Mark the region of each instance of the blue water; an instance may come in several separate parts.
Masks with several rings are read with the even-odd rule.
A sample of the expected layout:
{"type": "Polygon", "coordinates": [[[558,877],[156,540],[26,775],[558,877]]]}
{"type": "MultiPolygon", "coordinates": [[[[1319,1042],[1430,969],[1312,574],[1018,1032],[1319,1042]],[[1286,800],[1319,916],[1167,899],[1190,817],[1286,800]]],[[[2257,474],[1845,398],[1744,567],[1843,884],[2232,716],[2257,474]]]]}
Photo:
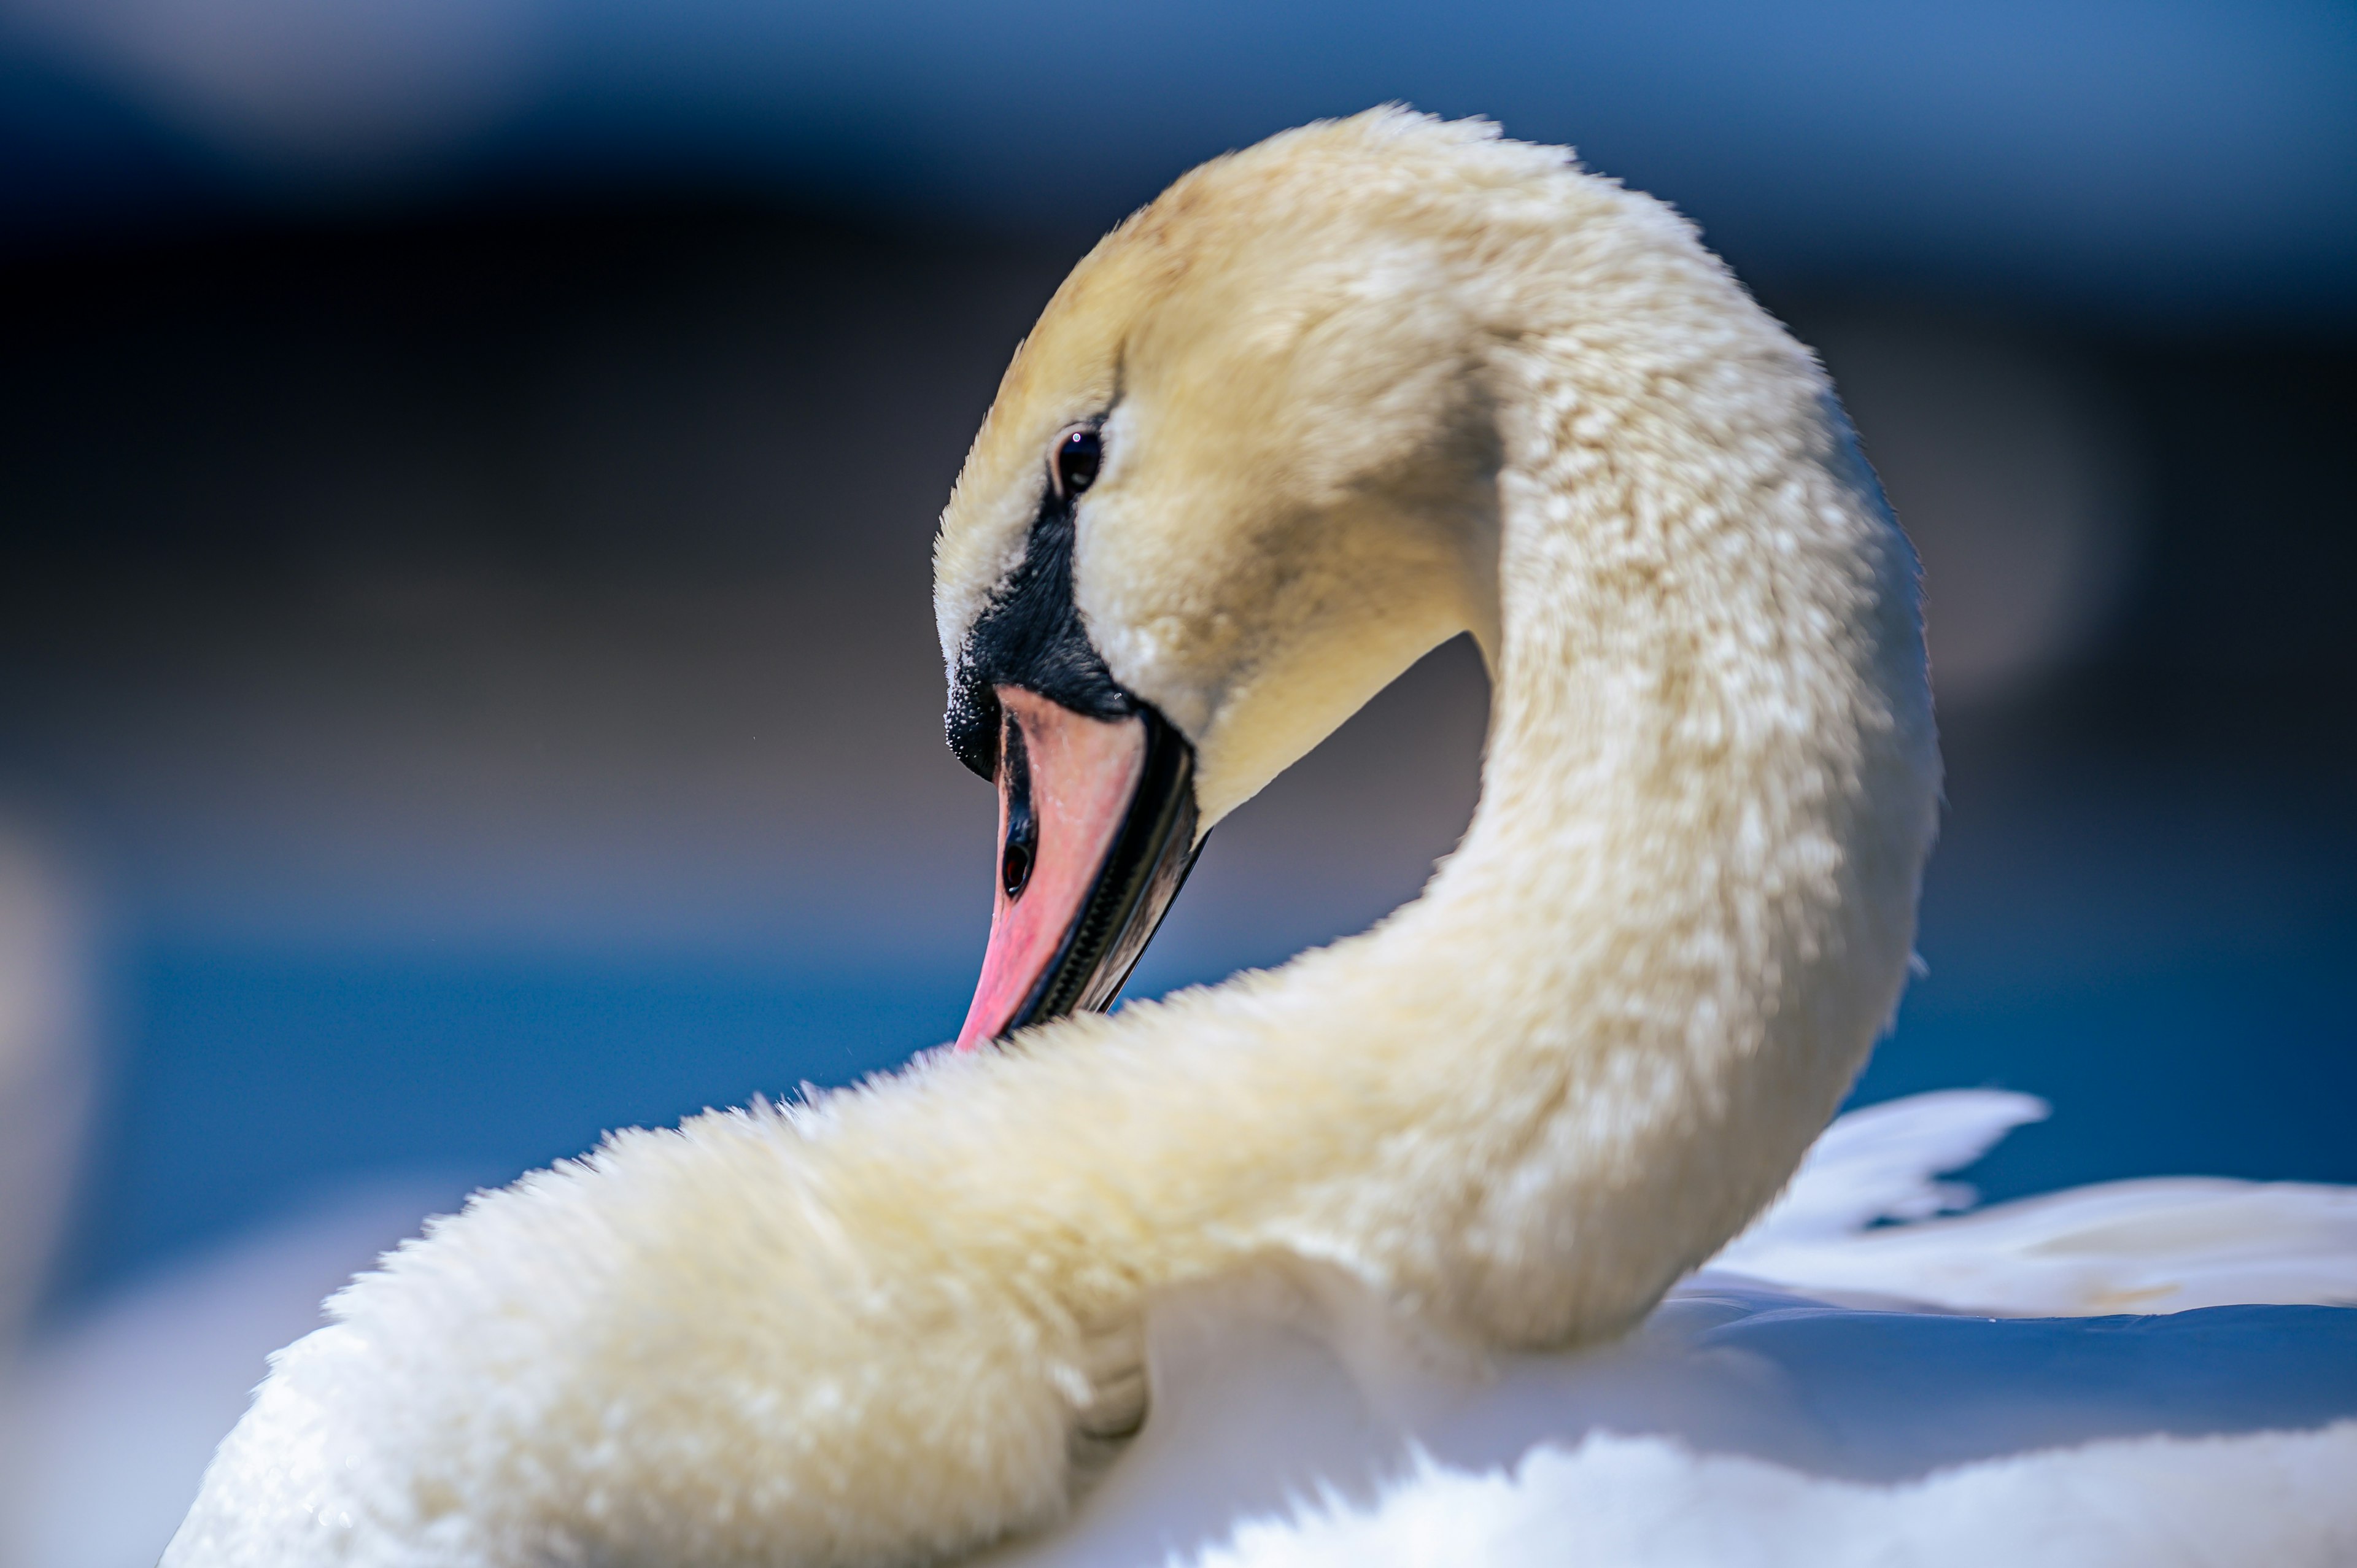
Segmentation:
{"type": "Polygon", "coordinates": [[[1943,958],[1937,943],[1925,944],[1932,972],[1910,990],[1893,1036],[1878,1049],[1857,1087],[1857,1104],[1945,1086],[1987,1086],[2026,1090],[2052,1102],[2053,1119],[2015,1133],[1969,1174],[1986,1197],[2003,1197],[2125,1176],[2178,1173],[2357,1183],[2357,1013],[2349,982],[2357,964],[2357,930],[2327,928],[2274,950],[2147,960],[2089,972],[2023,977],[1985,959],[1943,958]]]}
{"type": "Polygon", "coordinates": [[[372,1172],[415,1169],[483,1185],[587,1149],[608,1129],[670,1123],[705,1108],[791,1095],[802,1082],[845,1084],[950,1036],[963,1014],[969,978],[942,970],[901,973],[684,961],[420,955],[350,957],[168,948],[124,955],[113,977],[124,1044],[68,1275],[68,1294],[85,1293],[372,1172]]]}
{"type": "MultiPolygon", "coordinates": [[[[901,969],[587,958],[307,954],[169,946],[123,954],[112,983],[122,1046],[65,1292],[71,1300],[371,1172],[426,1169],[468,1183],[495,1183],[587,1147],[613,1127],[668,1123],[704,1108],[850,1081],[949,1036],[962,1015],[971,977],[939,961],[901,969]]],[[[1942,945],[1935,922],[1924,943],[1932,964],[1857,1089],[1859,1103],[1935,1087],[1996,1084],[2047,1096],[2055,1119],[2017,1133],[1971,1174],[1992,1198],[2121,1176],[2178,1172],[2357,1182],[2357,1144],[2347,1109],[2357,1101],[2357,1022],[2346,980],[2357,933],[2329,925],[2287,944],[2166,963],[2121,961],[2090,972],[2050,968],[2026,980],[2020,964],[1961,935],[1942,945]]]]}

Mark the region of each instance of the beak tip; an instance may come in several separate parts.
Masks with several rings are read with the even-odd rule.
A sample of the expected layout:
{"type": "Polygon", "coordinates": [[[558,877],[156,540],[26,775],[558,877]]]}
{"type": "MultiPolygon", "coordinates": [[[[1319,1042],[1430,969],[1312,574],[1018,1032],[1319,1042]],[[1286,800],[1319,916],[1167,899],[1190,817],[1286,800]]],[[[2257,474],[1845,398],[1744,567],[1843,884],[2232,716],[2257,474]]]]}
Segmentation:
{"type": "Polygon", "coordinates": [[[976,991],[954,1047],[971,1052],[1024,1026],[1072,1012],[1109,1007],[1192,863],[1195,848],[1191,747],[1153,711],[1111,722],[1082,715],[1022,689],[1008,687],[995,692],[1010,731],[1000,751],[1001,838],[1006,840],[1012,824],[1036,824],[1028,875],[1011,890],[1003,884],[995,901],[991,935],[976,991]]]}

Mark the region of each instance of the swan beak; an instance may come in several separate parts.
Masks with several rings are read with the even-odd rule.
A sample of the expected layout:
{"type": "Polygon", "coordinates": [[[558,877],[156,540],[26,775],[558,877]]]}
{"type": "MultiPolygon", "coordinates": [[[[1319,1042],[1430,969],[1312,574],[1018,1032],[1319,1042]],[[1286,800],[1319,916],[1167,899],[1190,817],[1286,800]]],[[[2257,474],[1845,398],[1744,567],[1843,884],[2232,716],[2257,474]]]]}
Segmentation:
{"type": "Polygon", "coordinates": [[[999,854],[991,933],[980,980],[956,1046],[963,1050],[1077,1010],[1110,1008],[1191,867],[1197,851],[1192,748],[1180,734],[1148,706],[1113,721],[1086,716],[1020,687],[996,686],[1002,725],[996,774],[999,798],[999,854]]]}

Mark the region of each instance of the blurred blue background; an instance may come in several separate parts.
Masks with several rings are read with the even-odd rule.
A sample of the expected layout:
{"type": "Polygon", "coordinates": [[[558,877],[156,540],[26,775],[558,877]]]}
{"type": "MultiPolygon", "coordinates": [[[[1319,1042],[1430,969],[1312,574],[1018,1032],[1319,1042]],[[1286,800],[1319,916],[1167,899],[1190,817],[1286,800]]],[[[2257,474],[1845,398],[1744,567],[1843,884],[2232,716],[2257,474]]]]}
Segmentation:
{"type": "MultiPolygon", "coordinates": [[[[1676,203],[1833,368],[1926,564],[1951,798],[1920,944],[1928,962],[1859,1097],[1985,1082],[2047,1094],[2059,1109],[1973,1173],[1992,1196],[2163,1170],[2355,1181],[2357,626],[2350,476],[2357,389],[2357,9],[2343,4],[1631,5],[751,5],[719,0],[0,0],[0,824],[29,858],[15,889],[58,996],[7,1114],[52,1133],[16,1176],[12,1294],[52,1346],[207,1257],[393,1181],[407,1216],[638,1124],[884,1068],[954,1032],[987,924],[992,800],[942,747],[926,548],[964,446],[1028,319],[1093,235],[1192,163],[1303,119],[1391,100],[1497,119],[1676,203]]],[[[1218,834],[1135,989],[1213,977],[1361,926],[1415,889],[1470,810],[1485,700],[1476,660],[1452,645],[1218,834]]]]}

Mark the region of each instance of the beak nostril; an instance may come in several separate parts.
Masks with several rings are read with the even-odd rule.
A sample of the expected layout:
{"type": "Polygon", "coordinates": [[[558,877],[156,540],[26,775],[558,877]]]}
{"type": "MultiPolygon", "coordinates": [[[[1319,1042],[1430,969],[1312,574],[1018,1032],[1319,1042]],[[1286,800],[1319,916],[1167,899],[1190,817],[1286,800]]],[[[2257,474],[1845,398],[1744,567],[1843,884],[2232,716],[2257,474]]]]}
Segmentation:
{"type": "Polygon", "coordinates": [[[1005,809],[1005,838],[1001,866],[1002,886],[1008,900],[1020,897],[1036,863],[1039,823],[1032,802],[1028,750],[1022,727],[1008,717],[1001,741],[1001,781],[1005,809]]]}

